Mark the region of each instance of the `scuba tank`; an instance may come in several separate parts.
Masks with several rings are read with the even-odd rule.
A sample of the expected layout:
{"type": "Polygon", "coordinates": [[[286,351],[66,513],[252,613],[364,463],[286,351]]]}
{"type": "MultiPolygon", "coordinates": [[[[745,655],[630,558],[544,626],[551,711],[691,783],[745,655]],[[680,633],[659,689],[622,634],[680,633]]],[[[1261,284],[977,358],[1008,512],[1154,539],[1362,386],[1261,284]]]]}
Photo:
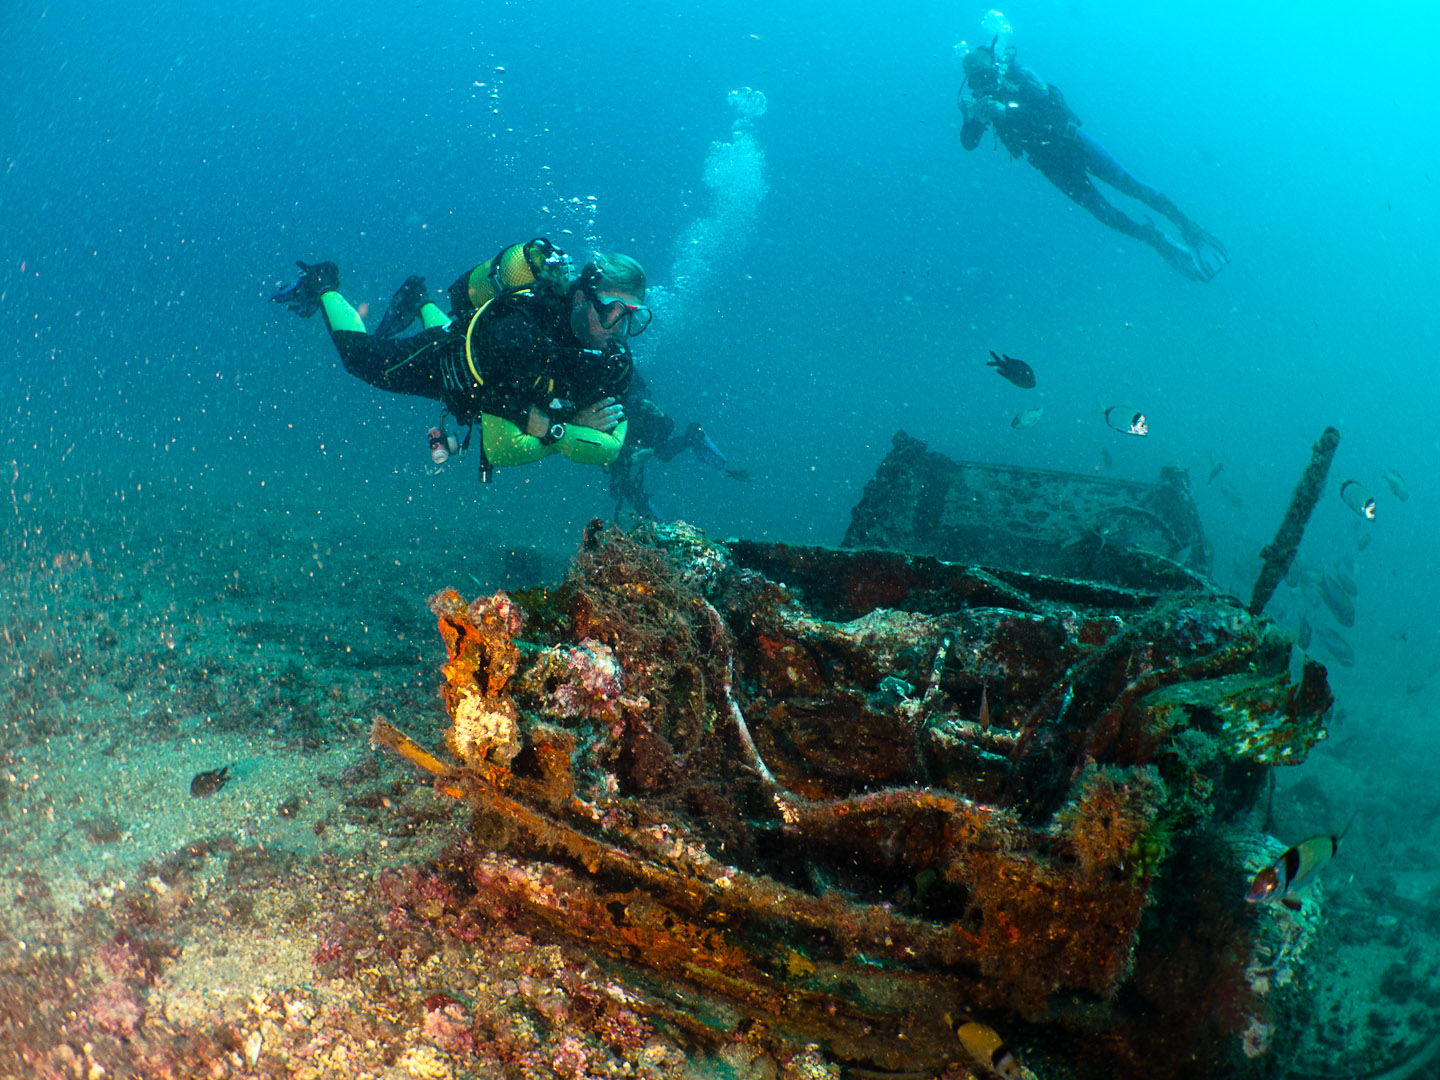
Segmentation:
{"type": "MultiPolygon", "coordinates": [[[[540,237],[503,248],[493,257],[459,278],[450,288],[452,319],[466,317],[464,337],[464,356],[466,365],[477,386],[484,386],[484,376],[477,363],[473,342],[476,327],[487,310],[496,311],[509,297],[526,296],[543,291],[562,294],[573,275],[570,258],[546,238],[540,237]]],[[[494,469],[485,450],[483,424],[480,428],[479,475],[483,483],[492,482],[494,469]]],[[[462,449],[467,448],[470,440],[468,434],[462,449]]]]}
{"type": "Polygon", "coordinates": [[[483,308],[486,303],[503,295],[548,288],[558,291],[563,290],[572,274],[572,266],[569,257],[545,238],[541,237],[504,248],[489,260],[477,266],[451,286],[452,314],[483,308]]]}
{"type": "Polygon", "coordinates": [[[452,319],[467,318],[464,340],[464,353],[467,367],[478,385],[484,385],[484,378],[476,363],[472,342],[476,326],[488,309],[500,310],[508,298],[529,295],[542,291],[562,294],[572,277],[572,266],[570,258],[546,238],[540,237],[504,248],[493,257],[459,278],[450,288],[452,319]]]}

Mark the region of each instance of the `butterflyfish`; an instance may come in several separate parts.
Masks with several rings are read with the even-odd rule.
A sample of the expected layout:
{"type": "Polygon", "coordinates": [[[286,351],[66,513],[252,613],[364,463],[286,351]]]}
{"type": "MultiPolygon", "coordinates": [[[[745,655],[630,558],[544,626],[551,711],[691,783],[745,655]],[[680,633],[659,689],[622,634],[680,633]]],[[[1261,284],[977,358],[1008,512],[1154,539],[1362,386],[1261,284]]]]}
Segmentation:
{"type": "Polygon", "coordinates": [[[998,1033],[992,1027],[965,1017],[956,1028],[956,1035],[968,1055],[978,1064],[1003,1080],[1033,1080],[1033,1074],[1022,1065],[998,1033]]]}
{"type": "Polygon", "coordinates": [[[1302,888],[1319,873],[1335,854],[1349,827],[1349,823],[1338,835],[1325,834],[1309,838],[1285,851],[1277,861],[1257,873],[1246,894],[1246,901],[1253,903],[1261,903],[1276,900],[1291,910],[1299,910],[1300,902],[1292,894],[1302,888]]]}

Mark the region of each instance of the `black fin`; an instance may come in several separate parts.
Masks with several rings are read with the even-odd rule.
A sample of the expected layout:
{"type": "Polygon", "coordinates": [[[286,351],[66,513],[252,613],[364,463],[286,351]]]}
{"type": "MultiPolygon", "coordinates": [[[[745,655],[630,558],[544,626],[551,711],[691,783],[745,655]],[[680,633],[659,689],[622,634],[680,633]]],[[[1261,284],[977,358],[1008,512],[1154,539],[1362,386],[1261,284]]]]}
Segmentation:
{"type": "Polygon", "coordinates": [[[374,332],[374,338],[387,339],[396,337],[402,333],[420,316],[421,310],[427,298],[425,280],[421,275],[411,275],[394,294],[374,332]]]}

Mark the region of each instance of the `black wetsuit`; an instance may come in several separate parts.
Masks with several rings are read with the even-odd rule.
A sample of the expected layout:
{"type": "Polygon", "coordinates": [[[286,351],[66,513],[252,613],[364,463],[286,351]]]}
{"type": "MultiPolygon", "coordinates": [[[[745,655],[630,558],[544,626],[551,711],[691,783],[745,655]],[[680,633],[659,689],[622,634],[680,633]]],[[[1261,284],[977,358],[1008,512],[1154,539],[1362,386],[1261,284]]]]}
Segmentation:
{"type": "Polygon", "coordinates": [[[624,404],[634,367],[629,347],[623,343],[606,352],[584,348],[574,334],[569,321],[570,295],[536,294],[497,298],[469,330],[475,307],[457,304],[448,328],[427,329],[408,338],[378,339],[365,333],[332,328],[332,336],[347,371],[379,389],[438,400],[462,423],[470,423],[484,412],[504,418],[523,430],[532,405],[539,408],[553,419],[567,422],[575,412],[609,396],[624,404]],[[474,367],[466,358],[467,330],[474,367]]]}
{"type": "Polygon", "coordinates": [[[1226,259],[1223,248],[1188,217],[1165,194],[1133,177],[1093,138],[1081,130],[1079,117],[1069,108],[1060,90],[1012,61],[1001,66],[989,61],[983,68],[966,66],[973,99],[960,101],[965,117],[961,132],[962,145],[969,151],[978,148],[987,127],[993,124],[997,138],[1013,158],[1024,157],[1056,187],[1104,224],[1154,247],[1175,269],[1195,279],[1208,280],[1226,259]],[[1091,180],[1091,176],[1158,212],[1176,225],[1190,248],[1173,242],[1150,222],[1138,222],[1109,202],[1091,180]],[[978,102],[998,103],[1002,109],[993,115],[978,115],[978,102]]]}

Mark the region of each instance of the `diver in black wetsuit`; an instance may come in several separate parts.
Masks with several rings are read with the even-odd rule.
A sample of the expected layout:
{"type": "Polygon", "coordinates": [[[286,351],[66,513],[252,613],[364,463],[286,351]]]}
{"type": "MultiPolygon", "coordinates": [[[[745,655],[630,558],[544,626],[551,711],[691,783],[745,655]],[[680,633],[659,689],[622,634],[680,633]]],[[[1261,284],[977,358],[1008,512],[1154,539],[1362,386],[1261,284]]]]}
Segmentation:
{"type": "Polygon", "coordinates": [[[423,278],[411,277],[397,292],[374,335],[368,333],[357,311],[338,293],[338,271],[333,263],[301,264],[301,275],[271,298],[306,318],[321,310],[346,370],[382,390],[437,399],[463,425],[479,426],[482,479],[495,467],[526,464],[558,452],[581,464],[605,465],[617,459],[627,434],[624,404],[634,366],[627,340],[648,326],[651,311],[643,306],[645,275],[638,263],[624,255],[598,255],[573,279],[568,276],[568,261],[545,241],[505,248],[496,258],[461,276],[450,290],[452,313],[448,318],[426,297],[423,278]],[[418,317],[424,329],[407,339],[396,336],[418,317]],[[505,277],[512,263],[522,268],[516,278],[505,277]]]}
{"type": "Polygon", "coordinates": [[[977,148],[987,127],[993,125],[997,137],[1014,159],[1023,156],[1061,191],[1107,226],[1150,245],[1179,273],[1196,281],[1210,281],[1229,260],[1223,245],[1186,216],[1166,195],[1131,176],[1098,142],[1080,129],[1080,120],[1067,105],[1061,92],[1015,62],[1013,47],[996,56],[994,44],[971,49],[963,59],[966,85],[958,98],[964,118],[960,140],[968,151],[977,148]],[[1152,221],[1137,222],[1109,202],[1090,180],[1091,175],[1163,215],[1179,229],[1183,243],[1166,236],[1152,221]]]}

